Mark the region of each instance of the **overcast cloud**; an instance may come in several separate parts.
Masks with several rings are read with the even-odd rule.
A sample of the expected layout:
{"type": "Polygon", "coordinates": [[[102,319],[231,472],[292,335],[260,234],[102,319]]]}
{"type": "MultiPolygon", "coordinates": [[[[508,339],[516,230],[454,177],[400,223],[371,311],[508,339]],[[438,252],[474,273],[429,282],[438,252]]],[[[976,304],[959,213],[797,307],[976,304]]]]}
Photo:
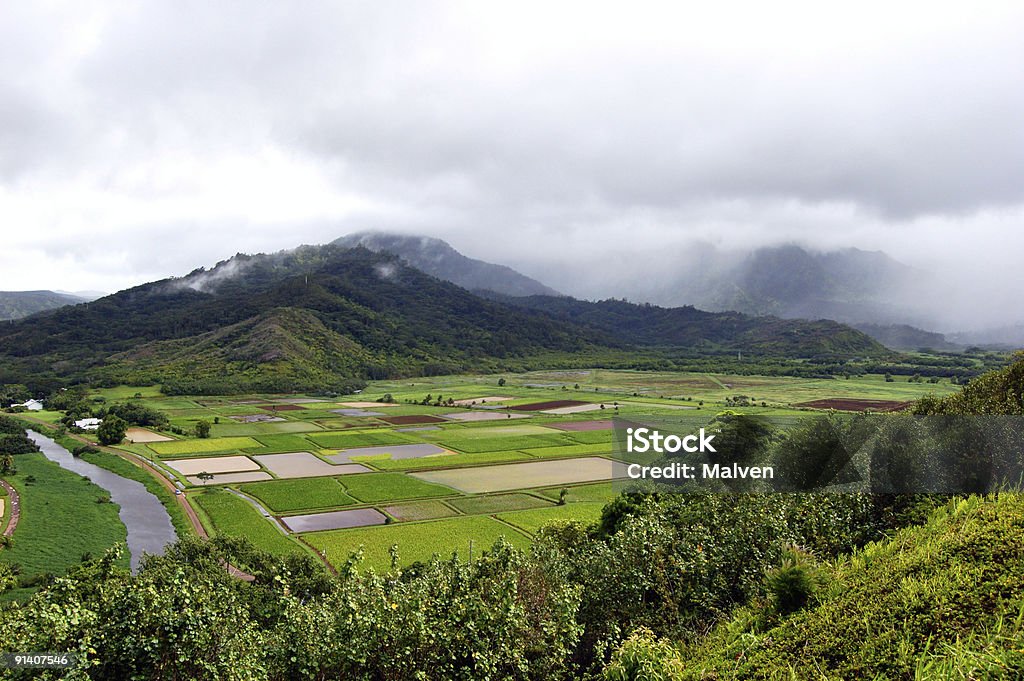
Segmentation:
{"type": "Polygon", "coordinates": [[[325,241],[365,228],[438,235],[469,255],[512,265],[564,291],[585,296],[614,294],[601,287],[607,267],[630,268],[700,238],[725,248],[794,240],[821,248],[848,246],[879,249],[920,268],[955,271],[970,299],[1019,307],[1024,217],[1024,7],[1019,3],[706,3],[651,5],[632,3],[262,3],[248,2],[4,3],[0,10],[0,289],[112,290],[210,265],[237,252],[269,251],[325,241]]]}

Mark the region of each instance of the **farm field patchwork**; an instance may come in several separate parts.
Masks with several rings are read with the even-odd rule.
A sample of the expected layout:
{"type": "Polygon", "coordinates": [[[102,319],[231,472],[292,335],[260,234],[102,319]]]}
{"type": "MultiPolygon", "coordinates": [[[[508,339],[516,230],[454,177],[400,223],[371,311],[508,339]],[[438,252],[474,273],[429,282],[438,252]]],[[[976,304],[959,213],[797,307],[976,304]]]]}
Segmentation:
{"type": "MultiPolygon", "coordinates": [[[[367,505],[388,514],[409,532],[428,533],[435,541],[417,538],[418,547],[400,547],[403,564],[409,550],[425,558],[435,550],[445,556],[466,542],[469,527],[515,533],[523,542],[545,519],[568,518],[592,519],[601,505],[612,498],[612,416],[671,415],[698,429],[727,407],[725,399],[742,394],[758,405],[742,411],[770,416],[778,424],[792,423],[810,408],[836,406],[834,400],[904,402],[931,392],[942,394],[953,389],[948,383],[925,385],[871,375],[840,380],[594,369],[506,374],[500,391],[494,387],[499,376],[447,376],[371,382],[359,399],[340,401],[301,396],[257,395],[234,397],[161,397],[157,390],[126,387],[103,393],[110,399],[130,399],[140,391],[142,403],[173,415],[173,425],[189,430],[201,419],[213,423],[211,437],[125,445],[121,448],[148,458],[150,450],[184,467],[189,484],[212,488],[234,485],[275,514],[321,515],[313,511],[358,510],[350,507],[367,505]],[[278,480],[252,462],[243,470],[209,471],[205,460],[228,458],[260,461],[278,480]],[[195,475],[203,470],[214,474],[213,481],[199,481],[195,475]],[[447,399],[422,404],[427,394],[447,399]],[[566,487],[565,506],[554,505],[566,487]],[[459,522],[487,520],[477,527],[459,522]],[[253,457],[210,455],[231,452],[253,457]],[[259,421],[245,422],[258,413],[259,421]]],[[[391,563],[387,551],[395,524],[358,529],[313,531],[308,537],[348,535],[343,541],[331,540],[334,547],[350,547],[360,537],[373,544],[378,566],[391,563]]],[[[289,540],[246,501],[237,497],[256,524],[266,526],[291,546],[289,540]]],[[[189,491],[190,500],[206,497],[189,491]]]]}

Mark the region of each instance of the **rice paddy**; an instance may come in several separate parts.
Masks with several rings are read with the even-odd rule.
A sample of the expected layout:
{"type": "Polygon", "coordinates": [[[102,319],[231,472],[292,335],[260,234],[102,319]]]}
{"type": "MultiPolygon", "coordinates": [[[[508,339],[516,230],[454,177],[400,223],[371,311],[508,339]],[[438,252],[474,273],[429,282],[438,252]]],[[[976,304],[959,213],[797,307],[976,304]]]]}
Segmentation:
{"type": "Polygon", "coordinates": [[[749,397],[747,412],[795,422],[815,405],[858,400],[908,401],[931,391],[948,392],[952,386],[885,382],[880,375],[841,380],[601,370],[506,373],[498,390],[498,376],[446,376],[374,382],[355,400],[299,395],[164,397],[152,388],[119,387],[96,392],[107,400],[135,399],[168,415],[175,426],[189,433],[199,419],[212,423],[212,437],[203,439],[148,429],[134,429],[122,449],[157,461],[187,489],[187,496],[213,532],[249,537],[256,545],[277,555],[305,551],[303,541],[326,553],[326,560],[337,567],[363,545],[365,566],[384,569],[391,565],[390,546],[397,543],[401,566],[437,554],[445,558],[486,550],[499,535],[524,548],[543,524],[566,519],[592,523],[615,494],[609,481],[622,464],[612,461],[612,418],[651,415],[681,419],[694,430],[708,423],[735,394],[749,397]],[[264,518],[254,503],[276,518],[264,518]]]}

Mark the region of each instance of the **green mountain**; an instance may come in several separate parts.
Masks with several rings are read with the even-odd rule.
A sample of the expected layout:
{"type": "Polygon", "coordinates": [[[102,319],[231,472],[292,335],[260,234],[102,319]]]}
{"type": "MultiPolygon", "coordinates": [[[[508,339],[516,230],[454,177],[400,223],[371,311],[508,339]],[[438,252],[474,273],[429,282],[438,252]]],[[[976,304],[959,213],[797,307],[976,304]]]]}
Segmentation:
{"type": "Polygon", "coordinates": [[[952,351],[962,349],[963,346],[951,343],[947,340],[946,336],[940,333],[927,331],[913,326],[902,324],[883,325],[864,323],[854,323],[853,327],[877,340],[887,347],[899,350],[915,351],[926,348],[931,350],[952,351]]]}
{"type": "Polygon", "coordinates": [[[305,247],[269,255],[240,255],[185,276],[146,284],[75,307],[58,309],[0,328],[0,383],[58,384],[64,380],[141,383],[161,382],[170,392],[225,393],[244,391],[349,390],[365,379],[506,369],[522,359],[653,346],[691,346],[710,351],[739,351],[800,357],[879,354],[886,350],[856,330],[834,323],[758,319],[735,313],[718,314],[683,308],[674,310],[616,302],[590,303],[555,297],[486,299],[415,269],[393,255],[330,245],[305,247]]]}
{"type": "Polygon", "coordinates": [[[39,312],[55,309],[65,306],[87,302],[87,298],[74,295],[45,290],[37,291],[0,291],[0,320],[20,319],[39,312]]]}
{"type": "Polygon", "coordinates": [[[866,356],[886,353],[887,349],[861,332],[839,323],[827,320],[810,321],[781,319],[773,317],[756,317],[734,312],[708,312],[689,306],[670,308],[612,300],[594,302],[582,301],[569,297],[532,296],[524,298],[503,298],[506,302],[547,313],[609,334],[623,341],[646,346],[702,348],[712,350],[795,357],[838,355],[847,356],[866,356]]]}

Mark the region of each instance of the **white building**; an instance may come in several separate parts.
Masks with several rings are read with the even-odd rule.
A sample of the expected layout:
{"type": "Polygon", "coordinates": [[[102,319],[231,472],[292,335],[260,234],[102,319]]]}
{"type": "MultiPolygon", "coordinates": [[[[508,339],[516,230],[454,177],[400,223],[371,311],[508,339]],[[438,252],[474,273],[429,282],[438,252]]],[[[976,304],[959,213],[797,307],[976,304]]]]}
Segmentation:
{"type": "Polygon", "coordinates": [[[20,404],[15,404],[11,406],[17,407],[20,406],[25,408],[30,411],[39,411],[43,409],[43,404],[40,400],[30,399],[25,402],[20,404]]]}
{"type": "Polygon", "coordinates": [[[86,418],[75,421],[74,425],[78,428],[85,430],[97,430],[102,421],[101,419],[95,418],[86,418]]]}

